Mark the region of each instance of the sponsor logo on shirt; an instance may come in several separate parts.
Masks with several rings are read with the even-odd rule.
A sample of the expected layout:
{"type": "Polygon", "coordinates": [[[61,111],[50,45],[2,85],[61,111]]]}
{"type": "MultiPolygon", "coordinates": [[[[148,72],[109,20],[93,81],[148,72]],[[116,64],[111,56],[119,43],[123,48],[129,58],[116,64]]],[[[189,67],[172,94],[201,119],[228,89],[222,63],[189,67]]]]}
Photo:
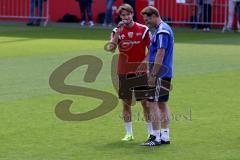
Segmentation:
{"type": "Polygon", "coordinates": [[[125,41],[127,42],[123,42],[123,45],[138,44],[140,44],[140,41],[125,41]]]}
{"type": "Polygon", "coordinates": [[[136,33],[136,36],[142,36],[142,33],[136,33]]]}

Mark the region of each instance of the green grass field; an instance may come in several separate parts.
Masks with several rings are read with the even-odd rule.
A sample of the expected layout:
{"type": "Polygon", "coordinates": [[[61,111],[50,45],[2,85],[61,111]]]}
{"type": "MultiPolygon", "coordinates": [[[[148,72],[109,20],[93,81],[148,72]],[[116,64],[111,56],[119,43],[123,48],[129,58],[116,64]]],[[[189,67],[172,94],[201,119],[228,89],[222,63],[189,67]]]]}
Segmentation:
{"type": "Polygon", "coordinates": [[[82,85],[116,94],[111,83],[110,71],[112,55],[104,51],[103,47],[109,37],[110,30],[102,29],[60,28],[53,27],[41,28],[28,28],[24,27],[0,26],[0,33],[0,143],[0,160],[74,160],[91,159],[104,160],[108,159],[121,160],[215,160],[240,160],[240,137],[239,133],[240,127],[240,112],[239,108],[240,100],[240,33],[229,33],[225,34],[214,31],[210,33],[194,32],[187,29],[175,29],[175,77],[173,83],[173,91],[171,92],[170,105],[172,113],[171,122],[171,145],[152,148],[142,147],[138,145],[145,140],[147,135],[145,125],[141,115],[141,108],[139,104],[133,107],[134,113],[134,127],[135,141],[128,143],[124,143],[120,141],[124,133],[123,123],[120,117],[121,103],[111,112],[99,118],[82,122],[66,122],[57,118],[54,111],[56,103],[67,98],[74,100],[71,111],[75,113],[87,111],[94,108],[99,104],[99,100],[80,96],[63,95],[52,90],[48,82],[50,74],[60,65],[70,59],[80,55],[93,55],[103,60],[103,67],[95,83],[87,84],[83,82],[85,67],[77,69],[67,78],[66,83],[76,85],[82,85]]]}

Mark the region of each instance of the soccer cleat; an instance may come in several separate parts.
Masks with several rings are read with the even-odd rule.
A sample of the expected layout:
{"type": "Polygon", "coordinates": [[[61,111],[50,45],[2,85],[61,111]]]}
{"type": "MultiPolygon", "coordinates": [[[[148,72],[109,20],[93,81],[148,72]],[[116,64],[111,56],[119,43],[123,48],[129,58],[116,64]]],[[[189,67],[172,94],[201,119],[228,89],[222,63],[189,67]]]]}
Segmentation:
{"type": "Polygon", "coordinates": [[[120,139],[123,141],[133,141],[134,139],[133,135],[126,134],[124,138],[120,139]]]}
{"type": "Polygon", "coordinates": [[[150,134],[148,134],[147,141],[151,140],[155,138],[156,137],[150,134]]]}
{"type": "Polygon", "coordinates": [[[163,137],[161,133],[160,135],[161,139],[161,144],[170,144],[170,142],[169,137],[163,137]]]}
{"type": "Polygon", "coordinates": [[[161,140],[160,142],[153,140],[151,141],[146,142],[142,145],[145,146],[151,146],[149,147],[160,146],[161,144],[161,140]]]}
{"type": "Polygon", "coordinates": [[[151,136],[151,134],[148,134],[147,138],[148,140],[151,136]]]}
{"type": "Polygon", "coordinates": [[[167,141],[161,140],[161,144],[170,144],[170,141],[167,141]]]}
{"type": "Polygon", "coordinates": [[[156,137],[152,135],[150,135],[148,140],[141,145],[144,146],[157,146],[161,145],[161,141],[157,142],[159,141],[156,141],[156,137]]]}

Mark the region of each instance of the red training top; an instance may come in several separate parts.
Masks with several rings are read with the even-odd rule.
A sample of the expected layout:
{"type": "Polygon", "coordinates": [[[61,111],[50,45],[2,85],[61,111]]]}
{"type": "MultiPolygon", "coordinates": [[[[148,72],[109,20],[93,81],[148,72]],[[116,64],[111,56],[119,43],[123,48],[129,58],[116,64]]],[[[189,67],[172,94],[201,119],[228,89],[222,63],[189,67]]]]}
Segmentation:
{"type": "MultiPolygon", "coordinates": [[[[141,62],[145,59],[146,55],[146,47],[148,47],[150,43],[151,34],[148,27],[144,25],[134,22],[134,24],[132,28],[128,28],[124,26],[122,31],[119,36],[118,45],[119,52],[118,65],[118,74],[124,74],[135,73],[137,68],[141,62]],[[132,63],[134,62],[139,62],[137,63],[132,63]]],[[[112,39],[117,30],[117,28],[114,28],[111,35],[112,39]]],[[[146,73],[146,70],[142,71],[146,73]]]]}

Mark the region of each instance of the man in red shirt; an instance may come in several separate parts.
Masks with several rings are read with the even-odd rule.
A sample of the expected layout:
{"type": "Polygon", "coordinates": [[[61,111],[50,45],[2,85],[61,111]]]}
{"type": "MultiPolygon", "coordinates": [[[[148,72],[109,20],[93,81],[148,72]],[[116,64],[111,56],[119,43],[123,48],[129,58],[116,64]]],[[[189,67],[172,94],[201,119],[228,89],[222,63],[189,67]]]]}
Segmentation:
{"type": "Polygon", "coordinates": [[[137,88],[140,90],[147,86],[147,67],[142,67],[144,68],[141,72],[141,76],[137,76],[139,71],[139,64],[143,65],[146,57],[146,48],[148,48],[150,41],[151,34],[147,26],[137,23],[133,21],[134,12],[132,7],[128,4],[124,4],[118,8],[118,12],[122,20],[119,24],[118,27],[113,29],[111,36],[111,41],[107,49],[109,51],[114,52],[118,45],[119,52],[118,63],[118,67],[117,72],[119,80],[119,97],[123,102],[123,117],[125,124],[126,134],[122,141],[130,141],[134,139],[132,129],[132,117],[131,113],[132,97],[133,92],[137,101],[141,101],[143,107],[145,119],[147,123],[148,134],[150,135],[152,132],[152,124],[149,119],[150,119],[149,110],[146,105],[146,101],[144,99],[142,95],[137,92],[137,88]]]}

